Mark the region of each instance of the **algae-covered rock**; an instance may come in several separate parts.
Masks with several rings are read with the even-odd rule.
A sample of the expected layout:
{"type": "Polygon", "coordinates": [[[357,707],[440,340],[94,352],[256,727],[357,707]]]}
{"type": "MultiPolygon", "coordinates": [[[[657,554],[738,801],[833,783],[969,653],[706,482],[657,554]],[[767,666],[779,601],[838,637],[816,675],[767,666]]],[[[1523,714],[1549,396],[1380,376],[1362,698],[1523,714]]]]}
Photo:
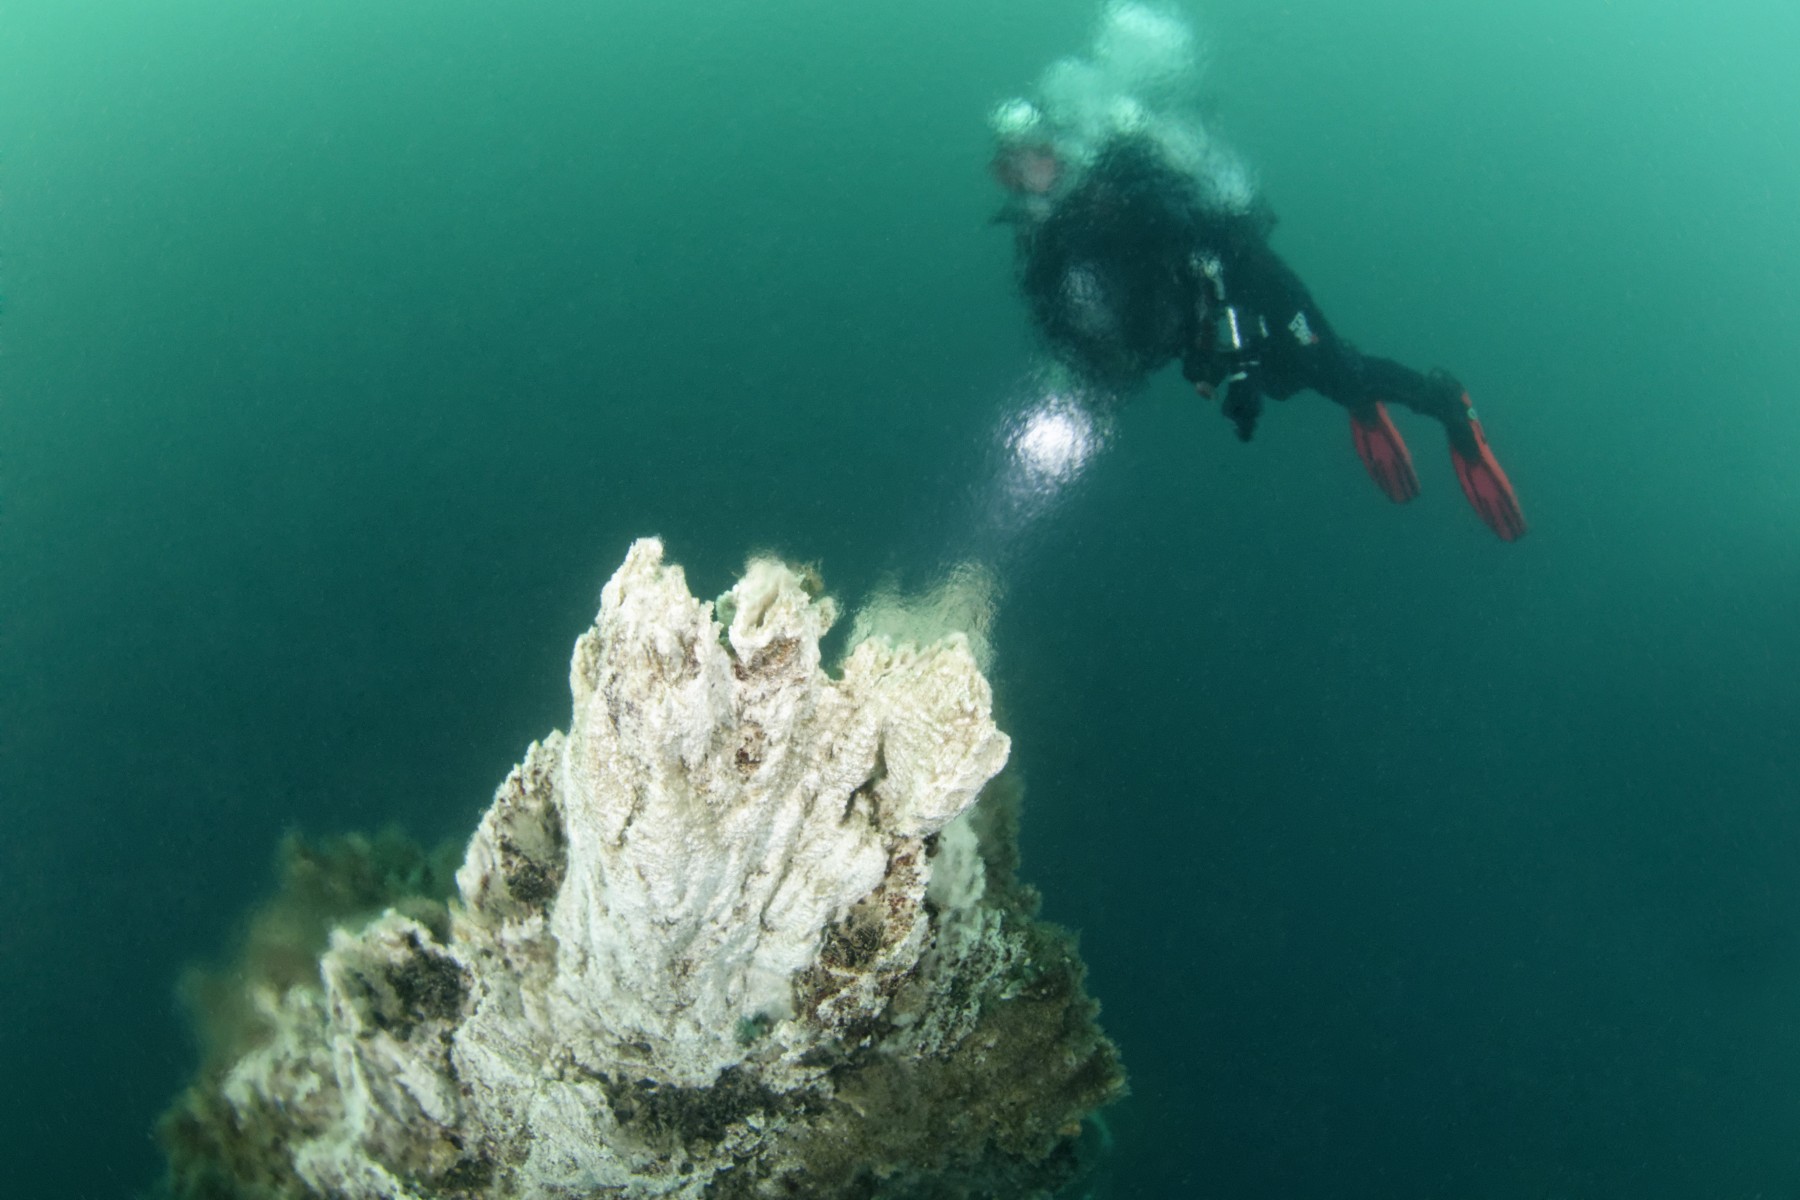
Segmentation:
{"type": "Polygon", "coordinates": [[[819,644],[836,611],[798,572],[760,559],[716,606],[694,598],[656,540],[634,544],[573,654],[571,727],[533,744],[500,788],[465,853],[450,905],[408,901],[332,931],[313,972],[257,971],[252,954],[239,1003],[209,1003],[209,1011],[250,1012],[164,1120],[174,1190],[183,1196],[416,1200],[456,1197],[953,1197],[1045,1195],[1077,1174],[1081,1121],[1123,1089],[1114,1051],[1097,1027],[1071,940],[1035,919],[1035,895],[1014,880],[1016,788],[998,779],[1010,746],[991,718],[991,693],[964,636],[953,632],[923,645],[876,634],[857,642],[835,677],[821,667],[819,644]]]}

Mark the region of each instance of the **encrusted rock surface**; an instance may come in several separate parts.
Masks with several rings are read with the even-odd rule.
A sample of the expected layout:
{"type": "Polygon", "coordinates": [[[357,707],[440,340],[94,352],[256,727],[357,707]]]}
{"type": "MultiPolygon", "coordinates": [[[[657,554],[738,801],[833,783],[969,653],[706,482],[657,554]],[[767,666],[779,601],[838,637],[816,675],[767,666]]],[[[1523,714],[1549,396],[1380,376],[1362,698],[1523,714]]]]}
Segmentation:
{"type": "Polygon", "coordinates": [[[1076,1173],[1081,1120],[1123,1089],[1113,1049],[1096,1027],[1070,940],[1034,919],[1035,895],[1013,879],[1015,788],[997,781],[1010,746],[991,718],[991,691],[960,633],[921,646],[872,636],[853,647],[835,679],[821,667],[819,643],[836,610],[784,564],[760,559],[717,605],[696,600],[654,539],[632,546],[572,658],[572,724],[534,744],[501,786],[468,847],[446,920],[421,919],[416,902],[331,933],[315,983],[244,982],[253,1033],[205,1070],[164,1121],[173,1189],[181,1195],[391,1200],[466,1197],[1026,1196],[1047,1193],[1076,1173]]]}

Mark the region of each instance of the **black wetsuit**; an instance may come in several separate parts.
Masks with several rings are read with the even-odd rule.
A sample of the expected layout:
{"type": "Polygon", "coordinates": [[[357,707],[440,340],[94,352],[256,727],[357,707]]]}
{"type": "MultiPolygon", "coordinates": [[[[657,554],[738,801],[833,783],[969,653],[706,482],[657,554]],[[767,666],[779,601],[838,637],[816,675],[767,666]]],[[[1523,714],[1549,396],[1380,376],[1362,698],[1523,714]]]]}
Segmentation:
{"type": "Polygon", "coordinates": [[[1186,379],[1223,398],[1223,409],[1244,441],[1252,437],[1264,395],[1283,400],[1304,388],[1316,391],[1355,411],[1377,401],[1397,403],[1445,422],[1453,437],[1466,428],[1459,383],[1443,373],[1425,375],[1390,360],[1363,355],[1335,333],[1299,278],[1267,245],[1274,219],[1265,212],[1233,213],[1203,202],[1194,180],[1170,166],[1150,141],[1124,137],[1109,144],[1075,185],[1040,214],[1019,213],[1020,283],[1035,320],[1057,357],[1093,385],[1114,395],[1129,392],[1168,361],[1179,360],[1186,379]]]}

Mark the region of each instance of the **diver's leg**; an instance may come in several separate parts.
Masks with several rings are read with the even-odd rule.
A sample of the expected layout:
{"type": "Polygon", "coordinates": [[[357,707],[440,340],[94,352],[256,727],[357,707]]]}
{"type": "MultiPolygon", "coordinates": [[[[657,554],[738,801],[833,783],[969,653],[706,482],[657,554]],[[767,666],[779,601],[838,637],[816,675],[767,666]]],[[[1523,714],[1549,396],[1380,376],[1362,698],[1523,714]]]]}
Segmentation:
{"type": "MultiPolygon", "coordinates": [[[[1454,376],[1440,370],[1425,376],[1390,360],[1370,357],[1364,360],[1364,379],[1368,395],[1380,400],[1390,400],[1439,421],[1445,427],[1454,466],[1465,497],[1485,523],[1502,539],[1511,542],[1523,536],[1527,528],[1518,499],[1505,473],[1492,452],[1466,390],[1454,376]]],[[[1352,418],[1355,422],[1357,410],[1352,408],[1352,418]]]]}

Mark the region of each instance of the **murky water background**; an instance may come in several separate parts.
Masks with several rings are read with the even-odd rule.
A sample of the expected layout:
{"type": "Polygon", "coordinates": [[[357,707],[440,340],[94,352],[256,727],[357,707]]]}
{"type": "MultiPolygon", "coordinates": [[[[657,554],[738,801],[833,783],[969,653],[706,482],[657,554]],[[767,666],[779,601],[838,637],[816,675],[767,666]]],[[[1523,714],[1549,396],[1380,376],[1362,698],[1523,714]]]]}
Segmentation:
{"type": "Polygon", "coordinates": [[[429,838],[464,832],[527,740],[566,720],[565,656],[632,535],[659,532],[700,590],[721,590],[751,549],[812,560],[851,602],[890,578],[915,586],[976,547],[1003,567],[996,684],[1029,788],[1025,863],[1054,917],[1076,927],[1136,1091],[1112,1116],[1118,1196],[1774,1197],[1800,1189],[1800,684],[1800,498],[1791,342],[1800,315],[1799,15],[1786,3],[1209,3],[1216,112],[1283,216],[1275,241],[1350,338],[1467,381],[1534,524],[1526,542],[1502,546],[1465,509],[1434,431],[1409,423],[1427,495],[1395,510],[1363,478],[1338,410],[1310,396],[1273,409],[1249,448],[1171,375],[1117,415],[1071,460],[1067,432],[1029,426],[1034,362],[986,163],[985,112],[1089,36],[1088,4],[571,3],[25,2],[0,7],[0,815],[0,1122],[11,1195],[108,1198],[147,1188],[157,1172],[149,1125],[192,1061],[172,984],[183,963],[218,950],[268,881],[278,835],[404,822],[429,838]],[[1021,443],[1048,450],[1053,495],[1008,492],[1002,466],[1021,443]]]}

